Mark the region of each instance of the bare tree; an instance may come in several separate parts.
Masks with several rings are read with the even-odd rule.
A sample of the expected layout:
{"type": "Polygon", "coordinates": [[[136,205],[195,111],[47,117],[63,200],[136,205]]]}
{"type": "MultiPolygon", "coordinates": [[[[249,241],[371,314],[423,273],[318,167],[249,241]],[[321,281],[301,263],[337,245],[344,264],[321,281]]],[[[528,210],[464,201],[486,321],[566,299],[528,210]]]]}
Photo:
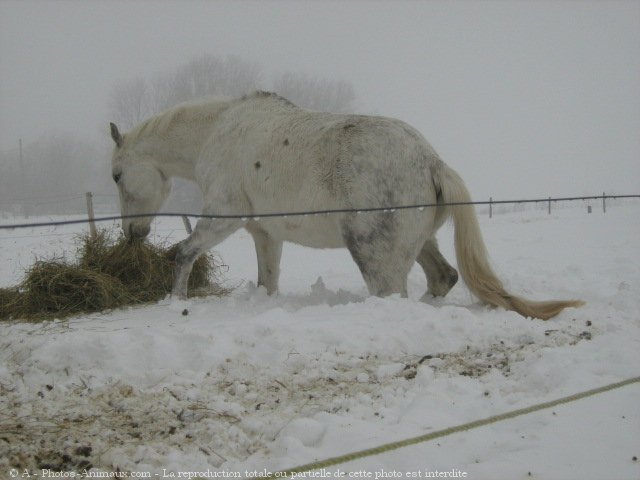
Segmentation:
{"type": "Polygon", "coordinates": [[[125,81],[114,86],[110,93],[109,102],[109,107],[112,120],[125,129],[128,129],[139,123],[150,115],[154,113],[155,108],[152,104],[152,94],[151,89],[147,82],[141,78],[125,81]]]}
{"type": "Polygon", "coordinates": [[[343,81],[337,81],[310,77],[304,74],[284,73],[276,78],[274,82],[274,90],[280,95],[286,98],[299,106],[313,110],[333,112],[345,112],[351,110],[356,97],[354,88],[350,83],[343,81]]]}
{"type": "Polygon", "coordinates": [[[125,129],[130,128],[147,118],[179,103],[206,96],[221,96],[236,97],[259,87],[262,74],[259,66],[232,56],[222,59],[212,55],[202,55],[172,71],[161,74],[149,81],[140,78],[126,81],[116,84],[111,91],[109,103],[111,118],[125,129]]]}
{"type": "MultiPolygon", "coordinates": [[[[117,84],[113,89],[110,96],[110,107],[112,119],[127,129],[148,117],[182,102],[205,96],[218,96],[234,98],[261,87],[262,79],[262,71],[259,65],[245,61],[235,56],[220,58],[214,55],[206,54],[195,58],[174,70],[160,74],[150,81],[138,78],[117,84]]],[[[285,73],[277,76],[273,83],[273,90],[300,106],[308,109],[335,112],[343,112],[351,110],[356,97],[354,87],[349,82],[316,78],[303,74],[285,73]]]]}
{"type": "Polygon", "coordinates": [[[168,108],[178,103],[205,96],[219,96],[236,97],[259,87],[262,75],[260,67],[256,64],[250,63],[233,56],[221,59],[211,55],[204,55],[194,59],[170,74],[161,75],[153,82],[156,101],[154,102],[160,110],[168,108]]]}

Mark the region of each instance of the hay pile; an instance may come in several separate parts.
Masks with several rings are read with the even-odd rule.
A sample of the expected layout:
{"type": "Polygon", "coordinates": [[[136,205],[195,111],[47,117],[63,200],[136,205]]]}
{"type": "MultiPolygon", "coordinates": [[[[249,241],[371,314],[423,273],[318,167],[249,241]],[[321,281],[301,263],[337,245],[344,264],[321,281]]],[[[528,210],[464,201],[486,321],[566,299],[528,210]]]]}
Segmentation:
{"type": "MultiPolygon", "coordinates": [[[[41,320],[51,318],[61,318],[79,313],[96,312],[128,305],[142,304],[157,301],[165,297],[171,290],[175,262],[176,246],[167,248],[142,242],[130,242],[121,236],[115,239],[107,231],[101,231],[94,239],[87,234],[78,238],[79,252],[77,262],[71,263],[60,258],[38,261],[28,270],[22,283],[16,287],[0,289],[0,320],[17,319],[41,320]]],[[[211,255],[202,255],[195,263],[189,281],[189,295],[194,296],[212,295],[225,296],[231,291],[218,283],[218,277],[221,266],[211,255]]]]}

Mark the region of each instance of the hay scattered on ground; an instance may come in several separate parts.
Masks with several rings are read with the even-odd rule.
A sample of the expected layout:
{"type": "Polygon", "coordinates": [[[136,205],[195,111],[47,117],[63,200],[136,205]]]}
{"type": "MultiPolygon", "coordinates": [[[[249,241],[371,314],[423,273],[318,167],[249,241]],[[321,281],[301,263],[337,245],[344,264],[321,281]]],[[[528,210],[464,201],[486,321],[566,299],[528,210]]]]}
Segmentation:
{"type": "MultiPolygon", "coordinates": [[[[107,231],[102,231],[94,238],[87,234],[78,238],[78,258],[73,264],[61,258],[39,260],[26,272],[24,280],[16,287],[0,289],[0,320],[19,319],[41,320],[52,318],[61,318],[76,314],[102,311],[129,305],[142,304],[157,301],[165,297],[171,291],[177,246],[168,248],[143,242],[130,242],[121,236],[116,238],[107,231]]],[[[189,281],[189,295],[194,296],[214,295],[219,296],[227,295],[231,290],[220,285],[219,278],[221,266],[212,255],[206,254],[196,260],[189,281]]]]}

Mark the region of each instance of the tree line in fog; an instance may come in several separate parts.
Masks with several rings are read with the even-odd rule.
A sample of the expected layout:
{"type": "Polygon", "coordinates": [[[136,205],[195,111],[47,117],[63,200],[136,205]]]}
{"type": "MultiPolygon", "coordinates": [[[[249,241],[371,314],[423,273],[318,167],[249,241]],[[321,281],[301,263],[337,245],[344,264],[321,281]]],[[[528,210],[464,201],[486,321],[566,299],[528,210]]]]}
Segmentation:
{"type": "MultiPolygon", "coordinates": [[[[301,73],[286,72],[276,75],[268,83],[260,65],[234,57],[223,58],[213,55],[202,55],[172,70],[161,73],[151,78],[130,78],[114,85],[109,96],[109,117],[105,122],[113,121],[125,131],[147,118],[183,102],[206,96],[216,96],[234,98],[257,89],[271,90],[304,108],[323,111],[344,112],[353,110],[356,97],[354,87],[348,82],[318,78],[301,73]]],[[[95,199],[99,209],[117,209],[116,191],[110,179],[110,149],[70,134],[52,133],[44,137],[25,143],[22,147],[0,152],[0,212],[33,215],[52,213],[77,213],[84,208],[83,193],[89,191],[100,194],[95,199]]],[[[198,212],[200,207],[199,191],[188,181],[176,181],[166,210],[198,212]]]]}

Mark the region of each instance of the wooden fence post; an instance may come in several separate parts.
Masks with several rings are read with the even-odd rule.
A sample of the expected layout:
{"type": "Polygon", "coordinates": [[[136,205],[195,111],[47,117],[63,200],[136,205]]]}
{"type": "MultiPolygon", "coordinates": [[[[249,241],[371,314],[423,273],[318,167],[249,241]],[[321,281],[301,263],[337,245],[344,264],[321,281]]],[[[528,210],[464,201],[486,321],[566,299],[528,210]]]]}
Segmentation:
{"type": "Polygon", "coordinates": [[[551,198],[549,195],[548,200],[548,213],[550,216],[551,212],[551,198]]]}
{"type": "Polygon", "coordinates": [[[603,213],[606,213],[606,209],[605,198],[606,200],[605,192],[603,192],[602,197],[602,201],[603,213]]]}
{"type": "Polygon", "coordinates": [[[492,218],[492,197],[490,197],[489,202],[489,217],[492,218]]]}
{"type": "Polygon", "coordinates": [[[92,198],[92,192],[86,192],[86,199],[88,216],[89,220],[90,234],[91,238],[95,239],[97,236],[97,232],[94,219],[95,219],[92,198]]]}

